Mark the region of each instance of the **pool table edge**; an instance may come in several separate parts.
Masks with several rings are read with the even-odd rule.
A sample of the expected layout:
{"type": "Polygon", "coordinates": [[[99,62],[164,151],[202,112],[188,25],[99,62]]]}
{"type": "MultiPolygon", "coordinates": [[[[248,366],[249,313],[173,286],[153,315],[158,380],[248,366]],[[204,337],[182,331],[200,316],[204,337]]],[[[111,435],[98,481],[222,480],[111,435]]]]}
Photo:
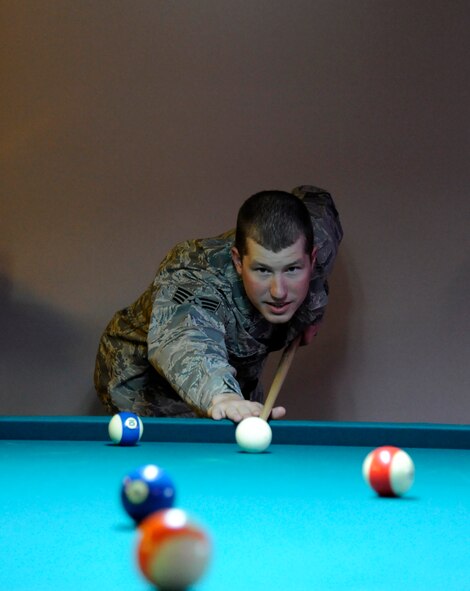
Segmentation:
{"type": "MultiPolygon", "coordinates": [[[[270,422],[273,432],[273,444],[358,446],[373,447],[381,445],[394,445],[400,447],[438,448],[449,449],[470,449],[470,425],[450,425],[444,424],[336,422],[294,421],[281,420],[270,422]]],[[[0,440],[34,440],[109,441],[107,427],[110,418],[106,416],[7,416],[0,418],[0,440]]],[[[144,420],[144,432],[142,441],[155,442],[233,443],[235,426],[229,420],[215,421],[208,419],[146,418],[144,420]]]]}

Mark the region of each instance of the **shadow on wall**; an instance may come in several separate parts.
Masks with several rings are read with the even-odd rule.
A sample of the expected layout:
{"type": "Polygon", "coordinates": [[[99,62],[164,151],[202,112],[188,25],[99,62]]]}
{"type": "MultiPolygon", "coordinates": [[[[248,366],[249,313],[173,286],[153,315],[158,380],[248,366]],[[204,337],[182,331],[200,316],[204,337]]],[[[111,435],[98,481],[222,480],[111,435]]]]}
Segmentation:
{"type": "MultiPolygon", "coordinates": [[[[25,289],[20,290],[12,281],[8,260],[4,255],[0,255],[0,321],[2,328],[2,337],[0,341],[0,413],[8,415],[31,415],[88,414],[91,401],[89,393],[92,373],[90,352],[91,336],[87,335],[84,327],[66,315],[41,302],[25,289]]],[[[97,348],[93,344],[93,351],[97,348]]]]}

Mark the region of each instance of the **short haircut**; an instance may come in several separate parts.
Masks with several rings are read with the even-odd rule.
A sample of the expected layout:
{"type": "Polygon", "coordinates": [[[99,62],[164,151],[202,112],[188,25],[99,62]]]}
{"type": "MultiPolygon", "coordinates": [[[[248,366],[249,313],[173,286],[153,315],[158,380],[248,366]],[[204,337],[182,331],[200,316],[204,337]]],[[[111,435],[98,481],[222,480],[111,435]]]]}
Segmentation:
{"type": "Polygon", "coordinates": [[[265,248],[274,252],[278,252],[292,245],[301,237],[305,237],[305,252],[311,254],[313,248],[314,240],[312,224],[308,210],[301,199],[287,192],[270,190],[257,193],[248,198],[242,205],[238,213],[235,240],[235,245],[241,258],[247,253],[247,238],[250,238],[265,248]]]}

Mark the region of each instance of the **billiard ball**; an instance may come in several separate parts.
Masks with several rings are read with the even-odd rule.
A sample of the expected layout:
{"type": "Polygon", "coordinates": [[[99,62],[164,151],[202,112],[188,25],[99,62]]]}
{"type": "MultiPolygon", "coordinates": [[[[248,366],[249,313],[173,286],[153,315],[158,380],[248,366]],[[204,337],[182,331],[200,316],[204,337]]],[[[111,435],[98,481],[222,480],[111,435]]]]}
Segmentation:
{"type": "Polygon", "coordinates": [[[122,446],[131,446],[137,444],[140,440],[143,433],[143,425],[142,421],[138,415],[128,412],[121,412],[114,415],[109,422],[108,429],[109,437],[113,442],[122,446]]]}
{"type": "Polygon", "coordinates": [[[414,479],[414,464],[410,456],[406,452],[399,448],[391,446],[382,446],[370,452],[364,460],[362,470],[364,479],[380,496],[387,497],[395,497],[403,495],[409,490],[413,483],[414,479]]]}
{"type": "Polygon", "coordinates": [[[153,512],[173,507],[175,497],[175,488],[171,478],[165,470],[153,464],[149,464],[140,467],[127,474],[123,480],[121,487],[121,500],[125,510],[132,519],[138,523],[153,512]]]}
{"type": "Polygon", "coordinates": [[[268,422],[258,417],[249,417],[242,420],[237,426],[235,433],[236,440],[240,448],[244,451],[254,453],[264,452],[270,445],[272,438],[272,432],[268,422]]]}
{"type": "Polygon", "coordinates": [[[137,549],[137,561],[143,575],[154,585],[166,591],[179,591],[188,587],[201,578],[207,568],[211,555],[211,545],[207,534],[200,526],[191,521],[186,512],[177,508],[172,508],[155,513],[146,518],[139,526],[137,549]]]}

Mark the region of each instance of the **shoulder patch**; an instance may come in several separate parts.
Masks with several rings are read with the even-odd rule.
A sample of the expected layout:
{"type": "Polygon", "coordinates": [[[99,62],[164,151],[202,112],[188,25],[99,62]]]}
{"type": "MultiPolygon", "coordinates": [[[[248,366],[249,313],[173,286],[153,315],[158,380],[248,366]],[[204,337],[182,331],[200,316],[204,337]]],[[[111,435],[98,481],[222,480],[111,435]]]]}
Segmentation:
{"type": "Polygon", "coordinates": [[[180,286],[177,289],[172,299],[175,302],[179,304],[188,303],[193,303],[203,308],[212,312],[216,312],[220,306],[220,302],[212,298],[204,296],[195,296],[191,291],[186,288],[180,286]]]}

